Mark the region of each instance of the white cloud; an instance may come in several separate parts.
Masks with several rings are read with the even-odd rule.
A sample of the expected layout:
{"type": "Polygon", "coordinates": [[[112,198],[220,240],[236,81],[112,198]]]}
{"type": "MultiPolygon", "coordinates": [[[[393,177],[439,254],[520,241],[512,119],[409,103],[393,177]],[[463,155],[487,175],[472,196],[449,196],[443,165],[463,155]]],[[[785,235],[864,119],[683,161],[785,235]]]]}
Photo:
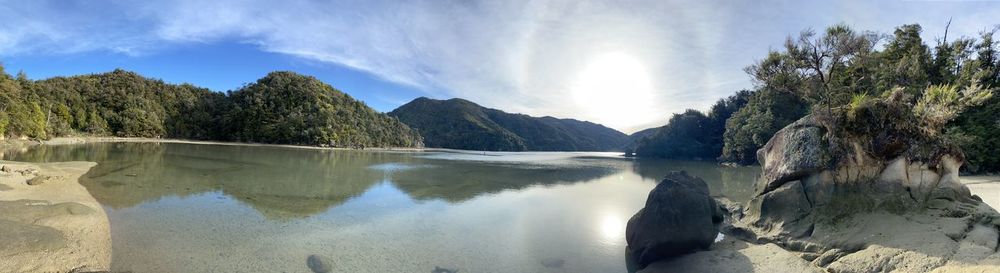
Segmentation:
{"type": "Polygon", "coordinates": [[[623,52],[643,63],[655,92],[647,103],[651,113],[606,125],[628,131],[664,123],[669,115],[687,108],[706,109],[715,100],[750,85],[741,68],[764,55],[768,49],[779,46],[785,36],[807,27],[820,28],[842,21],[858,28],[890,32],[892,27],[906,23],[925,23],[926,38],[937,38],[949,16],[955,18],[951,33],[970,36],[1000,19],[1000,2],[933,2],[855,1],[851,2],[747,1],[432,1],[265,1],[261,0],[173,1],[0,1],[0,57],[21,54],[68,54],[87,51],[105,50],[131,54],[155,54],[155,50],[172,45],[236,40],[257,45],[263,50],[352,67],[391,81],[417,87],[438,98],[461,97],[508,111],[602,121],[600,113],[573,103],[571,94],[581,72],[594,57],[613,52],[623,52]]]}

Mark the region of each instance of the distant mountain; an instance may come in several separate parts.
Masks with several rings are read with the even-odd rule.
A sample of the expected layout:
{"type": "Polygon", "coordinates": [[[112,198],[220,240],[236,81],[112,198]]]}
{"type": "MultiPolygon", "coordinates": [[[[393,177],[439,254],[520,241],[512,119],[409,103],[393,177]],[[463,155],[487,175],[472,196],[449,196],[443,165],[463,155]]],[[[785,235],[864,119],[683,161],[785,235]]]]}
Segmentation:
{"type": "Polygon", "coordinates": [[[660,126],[662,127],[657,127],[649,128],[639,131],[633,133],[628,136],[628,142],[624,149],[627,153],[630,152],[634,152],[635,149],[639,141],[645,138],[655,135],[657,131],[664,127],[660,126]]]}
{"type": "Polygon", "coordinates": [[[594,123],[570,119],[559,119],[551,117],[532,117],[527,115],[507,113],[499,110],[486,108],[469,101],[461,99],[437,100],[420,97],[394,110],[388,114],[415,129],[424,137],[424,146],[472,150],[509,151],[620,151],[628,142],[628,136],[613,129],[594,123]]]}

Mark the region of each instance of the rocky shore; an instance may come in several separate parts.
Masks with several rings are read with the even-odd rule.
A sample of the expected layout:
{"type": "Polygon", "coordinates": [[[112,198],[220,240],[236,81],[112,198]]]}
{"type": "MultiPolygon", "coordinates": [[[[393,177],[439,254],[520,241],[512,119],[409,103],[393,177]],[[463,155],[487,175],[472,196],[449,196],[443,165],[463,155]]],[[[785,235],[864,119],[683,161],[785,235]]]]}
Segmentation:
{"type": "Polygon", "coordinates": [[[96,164],[89,162],[70,162],[35,164],[16,162],[0,161],[0,243],[0,272],[84,272],[109,270],[111,256],[111,243],[109,221],[103,209],[84,187],[78,183],[78,179],[96,164]]]}
{"type": "MultiPolygon", "coordinates": [[[[967,186],[958,175],[965,155],[940,135],[912,125],[920,122],[908,119],[898,104],[888,101],[878,103],[849,119],[844,112],[821,113],[809,115],[779,131],[757,154],[763,173],[755,183],[755,196],[745,204],[718,201],[726,219],[715,225],[689,224],[724,234],[726,239],[715,243],[703,251],[694,248],[661,256],[652,263],[630,254],[644,272],[1000,272],[1000,213],[984,201],[996,203],[999,186],[989,179],[970,180],[967,186]],[[970,186],[989,195],[985,198],[970,191],[970,186]]],[[[669,241],[661,240],[656,247],[636,238],[650,237],[654,234],[684,236],[693,232],[679,232],[663,226],[629,222],[630,234],[627,238],[629,249],[668,248],[685,247],[671,242],[697,239],[701,237],[673,238],[669,241]]],[[[703,217],[712,217],[710,212],[676,211],[658,215],[658,219],[693,219],[688,213],[701,213],[703,217]]],[[[659,187],[651,194],[646,208],[635,216],[640,217],[645,211],[662,203],[653,199],[659,187]]],[[[678,176],[668,177],[663,181],[676,180],[678,176]]]]}

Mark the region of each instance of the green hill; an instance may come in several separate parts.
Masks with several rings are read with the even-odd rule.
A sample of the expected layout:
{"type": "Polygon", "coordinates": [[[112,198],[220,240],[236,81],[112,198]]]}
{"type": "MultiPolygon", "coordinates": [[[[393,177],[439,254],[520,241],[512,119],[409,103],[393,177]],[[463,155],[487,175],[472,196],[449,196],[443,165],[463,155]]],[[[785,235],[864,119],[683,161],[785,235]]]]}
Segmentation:
{"type": "Polygon", "coordinates": [[[0,135],[12,137],[46,138],[74,135],[168,138],[347,147],[421,147],[421,137],[404,124],[393,118],[378,112],[315,78],[290,72],[273,72],[254,83],[227,93],[215,92],[188,84],[170,84],[121,69],[106,73],[54,78],[32,81],[22,74],[12,78],[0,68],[0,135]]]}
{"type": "Polygon", "coordinates": [[[619,151],[629,140],[625,134],[598,124],[570,119],[559,119],[551,117],[533,117],[521,114],[513,114],[494,109],[486,108],[469,101],[461,99],[437,100],[420,97],[388,113],[421,133],[426,146],[457,149],[503,151],[619,151]]]}
{"type": "Polygon", "coordinates": [[[225,118],[229,134],[235,141],[294,144],[326,145],[338,147],[410,147],[419,146],[421,142],[420,136],[404,124],[393,118],[372,109],[363,103],[324,83],[313,77],[305,76],[290,72],[272,72],[265,77],[228,95],[229,110],[225,118]]]}

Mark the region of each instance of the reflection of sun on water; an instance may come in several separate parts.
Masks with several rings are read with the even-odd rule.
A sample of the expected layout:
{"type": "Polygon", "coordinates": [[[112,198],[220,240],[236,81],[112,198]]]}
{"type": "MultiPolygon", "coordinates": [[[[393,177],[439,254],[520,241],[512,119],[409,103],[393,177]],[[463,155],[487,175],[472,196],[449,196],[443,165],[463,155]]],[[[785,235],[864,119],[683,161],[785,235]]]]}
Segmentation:
{"type": "Polygon", "coordinates": [[[605,213],[600,222],[600,230],[602,238],[602,241],[610,243],[621,241],[624,237],[625,222],[624,222],[623,218],[616,214],[612,213],[605,213]]]}

